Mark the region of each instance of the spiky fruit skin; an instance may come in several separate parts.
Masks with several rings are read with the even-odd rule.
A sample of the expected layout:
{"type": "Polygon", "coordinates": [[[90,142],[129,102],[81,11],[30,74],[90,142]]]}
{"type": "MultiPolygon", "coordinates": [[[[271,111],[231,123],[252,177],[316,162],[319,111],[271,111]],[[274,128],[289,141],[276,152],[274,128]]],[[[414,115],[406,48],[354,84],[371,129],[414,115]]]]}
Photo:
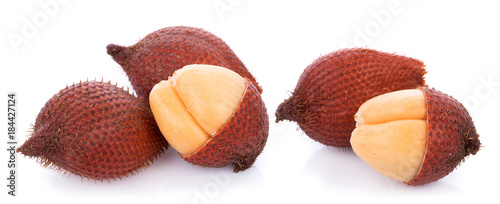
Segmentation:
{"type": "Polygon", "coordinates": [[[476,154],[480,149],[481,144],[472,119],[465,107],[459,101],[448,95],[437,90],[425,87],[418,88],[423,91],[425,96],[427,109],[427,122],[428,134],[427,138],[426,151],[422,165],[416,176],[406,184],[413,185],[421,185],[439,180],[454,170],[467,156],[476,154]]]}
{"type": "Polygon", "coordinates": [[[251,167],[260,153],[262,152],[268,137],[269,129],[269,122],[266,108],[264,103],[256,86],[247,79],[247,87],[241,102],[239,106],[229,121],[219,130],[217,134],[213,137],[200,149],[190,155],[180,155],[188,162],[198,165],[208,167],[222,167],[232,165],[234,172],[242,171],[251,167]]]}
{"type": "Polygon", "coordinates": [[[415,88],[425,85],[424,77],[425,71],[423,62],[408,57],[367,49],[358,48],[354,49],[345,49],[330,53],[317,59],[304,70],[290,98],[281,103],[276,112],[276,121],[288,120],[297,122],[301,129],[311,138],[325,145],[337,147],[351,147],[350,142],[351,133],[355,128],[355,122],[353,117],[362,103],[369,99],[381,94],[398,90],[415,88]]]}
{"type": "Polygon", "coordinates": [[[27,156],[37,158],[43,166],[48,166],[83,177],[98,180],[107,180],[119,178],[138,172],[147,167],[162,153],[168,148],[168,144],[161,134],[151,113],[148,106],[142,101],[125,90],[107,82],[87,81],[66,87],[48,100],[37,117],[31,136],[17,151],[27,156]]]}
{"type": "Polygon", "coordinates": [[[134,45],[127,47],[111,44],[107,45],[107,52],[121,66],[128,76],[138,96],[148,99],[151,88],[162,80],[167,80],[172,75],[174,71],[190,64],[204,64],[215,65],[225,67],[241,75],[242,77],[250,79],[257,87],[260,93],[262,91],[255,79],[240,60],[230,48],[223,40],[211,33],[199,28],[180,26],[168,27],[161,29],[149,34],[134,45]]]}

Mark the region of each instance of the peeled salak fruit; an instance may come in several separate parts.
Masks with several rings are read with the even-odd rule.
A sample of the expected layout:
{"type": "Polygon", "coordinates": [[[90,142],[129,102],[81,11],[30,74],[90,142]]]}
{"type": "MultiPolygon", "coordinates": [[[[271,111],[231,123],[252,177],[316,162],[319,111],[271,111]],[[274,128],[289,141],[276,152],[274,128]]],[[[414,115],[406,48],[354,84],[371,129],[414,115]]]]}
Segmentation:
{"type": "Polygon", "coordinates": [[[86,81],[66,87],[48,100],[37,117],[34,125],[32,134],[26,142],[17,149],[17,151],[31,158],[36,158],[43,166],[54,168],[59,171],[68,172],[75,175],[101,181],[119,178],[139,172],[147,167],[161,154],[168,148],[168,143],[162,136],[152,114],[144,101],[139,99],[125,90],[107,82],[93,81],[86,81]]]}
{"type": "Polygon", "coordinates": [[[423,63],[418,60],[403,56],[367,49],[358,48],[356,49],[343,49],[323,56],[317,59],[304,70],[291,96],[278,106],[276,113],[276,122],[288,120],[297,122],[301,129],[311,138],[325,145],[339,147],[350,147],[350,136],[355,127],[354,115],[362,103],[369,99],[378,95],[397,90],[415,88],[425,85],[424,78],[425,71],[423,63]]]}
{"type": "Polygon", "coordinates": [[[256,86],[249,80],[226,68],[210,65],[188,65],[174,73],[172,77],[157,84],[152,90],[149,98],[151,109],[161,131],[166,139],[182,158],[193,164],[208,167],[220,167],[232,165],[234,172],[245,170],[253,165],[258,155],[262,152],[266,142],[269,130],[269,125],[267,111],[256,86]]]}
{"type": "Polygon", "coordinates": [[[384,94],[373,98],[361,105],[355,117],[357,127],[352,133],[351,142],[354,152],[371,167],[387,177],[413,185],[421,185],[438,180],[449,174],[469,155],[474,155],[480,150],[480,141],[471,117],[463,105],[455,99],[439,91],[425,87],[421,87],[417,89],[402,90],[384,94]]]}
{"type": "Polygon", "coordinates": [[[255,79],[240,60],[230,48],[223,40],[211,33],[199,28],[180,26],[168,27],[161,29],[149,34],[132,46],[127,47],[111,44],[107,45],[107,52],[123,69],[129,78],[134,89],[138,96],[147,99],[153,86],[163,80],[167,80],[176,70],[190,64],[207,64],[221,66],[232,70],[244,77],[250,79],[260,92],[262,92],[255,79]]]}

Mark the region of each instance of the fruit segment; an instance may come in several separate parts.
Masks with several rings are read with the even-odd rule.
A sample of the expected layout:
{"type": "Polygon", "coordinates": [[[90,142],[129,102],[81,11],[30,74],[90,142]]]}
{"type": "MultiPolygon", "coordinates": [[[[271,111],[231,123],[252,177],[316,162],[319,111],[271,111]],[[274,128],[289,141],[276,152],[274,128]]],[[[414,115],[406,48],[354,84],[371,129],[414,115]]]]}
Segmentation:
{"type": "Polygon", "coordinates": [[[393,92],[375,97],[361,105],[355,117],[357,127],[353,132],[350,141],[353,149],[360,158],[377,171],[386,176],[399,181],[408,182],[413,179],[421,167],[426,149],[427,130],[426,111],[425,99],[422,91],[416,89],[412,90],[405,90],[393,92]]]}
{"type": "Polygon", "coordinates": [[[351,142],[353,149],[360,158],[373,168],[382,174],[390,178],[400,181],[407,182],[414,178],[421,166],[425,151],[426,137],[426,120],[398,120],[389,122],[377,124],[365,125],[356,128],[352,133],[351,142]]]}
{"type": "Polygon", "coordinates": [[[197,123],[191,114],[187,110],[184,104],[178,96],[172,83],[172,81],[163,81],[154,87],[150,96],[150,105],[153,112],[158,125],[162,133],[167,141],[171,141],[170,145],[180,153],[183,154],[189,154],[195,151],[205,143],[210,137],[197,123]]]}
{"type": "Polygon", "coordinates": [[[397,120],[412,119],[419,119],[426,120],[426,106],[424,96],[421,90],[413,89],[407,89],[409,90],[404,90],[387,93],[380,97],[375,97],[361,105],[355,117],[355,119],[357,126],[365,124],[375,124],[397,120]]]}
{"type": "Polygon", "coordinates": [[[226,68],[210,65],[189,65],[177,71],[167,81],[163,81],[153,87],[150,96],[150,103],[152,111],[163,135],[170,142],[171,146],[175,149],[182,155],[189,155],[195,152],[199,149],[225,125],[239,105],[246,87],[246,83],[244,79],[236,73],[226,68]]]}

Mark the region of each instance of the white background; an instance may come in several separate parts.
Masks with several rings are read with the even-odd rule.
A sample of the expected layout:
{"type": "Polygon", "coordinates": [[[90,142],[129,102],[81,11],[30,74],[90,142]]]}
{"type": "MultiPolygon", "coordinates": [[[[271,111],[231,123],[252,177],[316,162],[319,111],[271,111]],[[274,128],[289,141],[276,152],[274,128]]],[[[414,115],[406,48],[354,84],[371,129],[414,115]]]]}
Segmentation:
{"type": "MultiPolygon", "coordinates": [[[[412,1],[408,0],[364,1],[271,1],[220,0],[192,1],[74,1],[39,0],[35,1],[2,1],[0,8],[1,25],[0,29],[1,101],[1,130],[7,133],[7,91],[17,92],[17,124],[19,145],[26,140],[29,128],[41,108],[50,97],[66,86],[87,79],[109,80],[123,87],[131,87],[125,74],[106,52],[106,44],[132,45],[147,34],[163,27],[185,25],[204,28],[223,39],[234,51],[257,79],[264,90],[263,96],[270,118],[270,131],[267,145],[253,167],[237,174],[232,173],[230,168],[204,168],[188,164],[171,148],[146,170],[141,173],[115,181],[97,182],[43,168],[37,161],[17,154],[18,168],[16,198],[7,195],[6,183],[8,151],[2,151],[2,203],[15,203],[23,201],[40,202],[44,201],[82,203],[95,202],[145,202],[150,199],[156,203],[284,203],[325,203],[382,200],[392,202],[409,202],[498,201],[499,168],[497,164],[499,153],[498,121],[500,96],[499,5],[493,1],[412,1]],[[304,68],[318,57],[347,46],[365,47],[401,54],[422,60],[427,66],[426,84],[451,95],[465,104],[474,120],[483,145],[482,149],[446,177],[434,183],[417,187],[413,187],[388,179],[369,167],[351,151],[324,146],[310,139],[300,131],[295,123],[285,122],[276,125],[274,113],[279,103],[288,98],[304,68]],[[3,202],[4,197],[9,197],[8,202],[3,202]]],[[[6,147],[7,134],[3,133],[3,140],[6,147]]]]}

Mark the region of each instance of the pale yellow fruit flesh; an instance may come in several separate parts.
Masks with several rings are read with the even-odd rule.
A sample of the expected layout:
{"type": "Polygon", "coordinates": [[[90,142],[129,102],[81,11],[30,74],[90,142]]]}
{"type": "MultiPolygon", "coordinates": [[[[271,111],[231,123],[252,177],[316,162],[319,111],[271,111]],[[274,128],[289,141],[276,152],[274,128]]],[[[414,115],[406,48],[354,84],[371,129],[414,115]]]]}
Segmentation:
{"type": "Polygon", "coordinates": [[[399,181],[408,182],[413,179],[418,172],[422,164],[426,149],[427,133],[426,107],[424,95],[422,91],[414,89],[393,92],[378,96],[371,99],[364,103],[359,109],[355,117],[356,123],[356,129],[352,132],[351,139],[351,145],[355,153],[365,162],[380,173],[388,177],[399,181]]]}
{"type": "Polygon", "coordinates": [[[155,85],[150,94],[150,106],[160,130],[171,146],[182,154],[188,154],[195,151],[211,138],[197,123],[191,114],[186,109],[183,103],[177,94],[170,80],[168,81],[163,81],[156,85],[155,85]]]}
{"type": "Polygon", "coordinates": [[[373,168],[384,175],[393,179],[406,182],[410,181],[417,173],[421,165],[425,151],[426,133],[426,121],[422,120],[398,120],[389,122],[358,127],[352,132],[351,142],[353,149],[360,158],[373,168]]]}
{"type": "Polygon", "coordinates": [[[195,152],[206,144],[225,124],[230,118],[239,105],[246,88],[246,80],[236,73],[228,69],[221,67],[209,65],[188,65],[177,71],[170,78],[155,85],[150,94],[150,104],[153,114],[162,133],[172,147],[178,151],[180,155],[189,155],[195,152]]]}
{"type": "Polygon", "coordinates": [[[245,81],[241,76],[230,70],[225,68],[214,68],[210,65],[188,65],[174,74],[175,88],[179,96],[184,103],[187,109],[193,116],[200,126],[209,134],[213,136],[226,122],[234,112],[238,106],[245,89],[245,81]]]}
{"type": "Polygon", "coordinates": [[[426,120],[426,105],[423,92],[417,89],[410,89],[408,90],[403,90],[387,93],[373,98],[367,101],[360,106],[356,115],[355,118],[357,125],[370,124],[374,124],[397,120],[410,119],[419,119],[426,120]]]}

